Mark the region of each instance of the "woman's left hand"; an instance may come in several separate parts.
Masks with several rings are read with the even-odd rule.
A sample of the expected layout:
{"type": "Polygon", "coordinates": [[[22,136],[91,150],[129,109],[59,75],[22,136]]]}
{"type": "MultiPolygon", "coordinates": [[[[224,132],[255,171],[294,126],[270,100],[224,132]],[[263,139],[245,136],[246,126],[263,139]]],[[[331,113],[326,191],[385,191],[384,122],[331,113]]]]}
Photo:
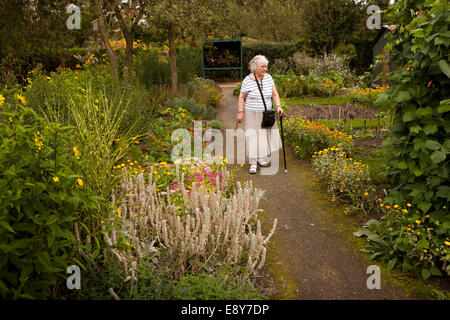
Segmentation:
{"type": "Polygon", "coordinates": [[[280,117],[283,113],[283,111],[281,107],[277,107],[278,114],[280,117]]]}

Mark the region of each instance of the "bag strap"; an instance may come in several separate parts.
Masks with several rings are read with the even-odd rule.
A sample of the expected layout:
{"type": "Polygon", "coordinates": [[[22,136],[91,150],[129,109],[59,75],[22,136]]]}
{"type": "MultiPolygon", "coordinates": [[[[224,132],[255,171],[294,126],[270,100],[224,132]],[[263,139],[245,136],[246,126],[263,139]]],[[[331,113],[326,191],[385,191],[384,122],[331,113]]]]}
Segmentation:
{"type": "Polygon", "coordinates": [[[258,81],[255,73],[254,72],[255,80],[256,82],[261,95],[265,110],[266,112],[267,110],[267,109],[264,96],[263,95],[263,94],[258,81]]]}

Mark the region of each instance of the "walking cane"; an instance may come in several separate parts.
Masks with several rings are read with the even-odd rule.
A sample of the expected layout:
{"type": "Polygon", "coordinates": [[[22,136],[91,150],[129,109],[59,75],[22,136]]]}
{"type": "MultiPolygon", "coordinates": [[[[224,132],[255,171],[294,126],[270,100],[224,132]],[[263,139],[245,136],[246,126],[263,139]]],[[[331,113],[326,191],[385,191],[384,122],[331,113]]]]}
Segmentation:
{"type": "Polygon", "coordinates": [[[284,164],[284,173],[287,173],[288,172],[286,166],[286,159],[285,152],[284,141],[283,128],[282,121],[283,115],[280,115],[280,123],[281,129],[282,145],[283,150],[284,164]]]}

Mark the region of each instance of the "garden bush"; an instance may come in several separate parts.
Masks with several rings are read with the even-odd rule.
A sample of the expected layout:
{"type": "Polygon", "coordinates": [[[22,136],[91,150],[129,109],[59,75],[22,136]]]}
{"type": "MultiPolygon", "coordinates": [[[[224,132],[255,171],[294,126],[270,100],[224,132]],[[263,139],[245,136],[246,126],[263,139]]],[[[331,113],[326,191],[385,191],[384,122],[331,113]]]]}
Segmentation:
{"type": "Polygon", "coordinates": [[[365,108],[379,110],[375,104],[375,102],[379,94],[386,92],[389,88],[389,86],[383,86],[385,85],[375,88],[359,88],[350,90],[347,94],[350,98],[352,103],[358,105],[365,107],[365,108]]]}
{"type": "Polygon", "coordinates": [[[210,108],[215,108],[220,104],[222,96],[220,89],[217,88],[214,81],[208,79],[198,78],[194,78],[184,85],[182,90],[186,92],[186,96],[194,99],[197,104],[204,105],[210,108]]]}
{"type": "Polygon", "coordinates": [[[315,153],[312,157],[312,165],[314,169],[318,174],[319,178],[325,181],[327,185],[327,192],[332,197],[332,201],[347,204],[346,214],[361,214],[366,215],[378,211],[374,186],[371,180],[368,166],[351,158],[347,157],[346,152],[340,148],[342,144],[339,144],[335,147],[327,148],[315,153]]]}
{"type": "Polygon", "coordinates": [[[207,107],[203,105],[197,104],[193,98],[183,97],[178,98],[172,98],[166,102],[166,107],[175,108],[181,108],[187,110],[191,114],[192,114],[195,119],[200,120],[211,120],[215,118],[217,113],[213,108],[207,107]]]}
{"type": "MultiPolygon", "coordinates": [[[[73,221],[79,218],[85,209],[96,205],[96,201],[92,200],[85,186],[86,177],[82,173],[80,162],[72,138],[75,131],[59,124],[51,123],[40,117],[30,108],[19,106],[13,113],[7,103],[0,111],[0,274],[0,294],[3,299],[58,298],[58,282],[64,280],[66,268],[72,264],[77,263],[73,232],[73,221]]],[[[24,104],[25,100],[21,100],[20,104],[24,104]]]]}
{"type": "Polygon", "coordinates": [[[376,101],[377,105],[384,108],[391,106],[395,111],[394,121],[391,128],[392,156],[389,162],[388,177],[392,186],[383,202],[390,205],[395,203],[403,207],[405,203],[411,204],[413,209],[402,215],[388,214],[370,230],[377,234],[368,238],[371,251],[380,259],[387,261],[392,268],[398,263],[407,269],[420,270],[424,278],[444,272],[450,274],[448,249],[450,245],[450,222],[449,205],[450,195],[448,161],[450,142],[448,135],[450,131],[450,69],[448,65],[448,52],[450,33],[448,29],[449,10],[447,1],[432,1],[402,0],[388,8],[387,23],[398,26],[390,33],[387,48],[390,52],[392,64],[396,68],[389,77],[393,87],[387,93],[379,95],[376,101]]]}

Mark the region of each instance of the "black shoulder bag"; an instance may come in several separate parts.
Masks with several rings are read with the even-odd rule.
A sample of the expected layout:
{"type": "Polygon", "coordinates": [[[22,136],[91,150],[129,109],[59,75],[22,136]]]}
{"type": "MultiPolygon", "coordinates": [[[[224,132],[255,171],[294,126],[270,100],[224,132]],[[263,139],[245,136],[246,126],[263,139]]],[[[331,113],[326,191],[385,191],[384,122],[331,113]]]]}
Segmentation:
{"type": "Polygon", "coordinates": [[[271,127],[274,125],[276,119],[275,116],[275,112],[272,107],[272,110],[267,110],[265,99],[256,76],[256,74],[254,74],[255,76],[255,80],[256,82],[261,95],[265,110],[264,112],[263,110],[263,117],[261,125],[262,128],[266,128],[271,127]]]}

